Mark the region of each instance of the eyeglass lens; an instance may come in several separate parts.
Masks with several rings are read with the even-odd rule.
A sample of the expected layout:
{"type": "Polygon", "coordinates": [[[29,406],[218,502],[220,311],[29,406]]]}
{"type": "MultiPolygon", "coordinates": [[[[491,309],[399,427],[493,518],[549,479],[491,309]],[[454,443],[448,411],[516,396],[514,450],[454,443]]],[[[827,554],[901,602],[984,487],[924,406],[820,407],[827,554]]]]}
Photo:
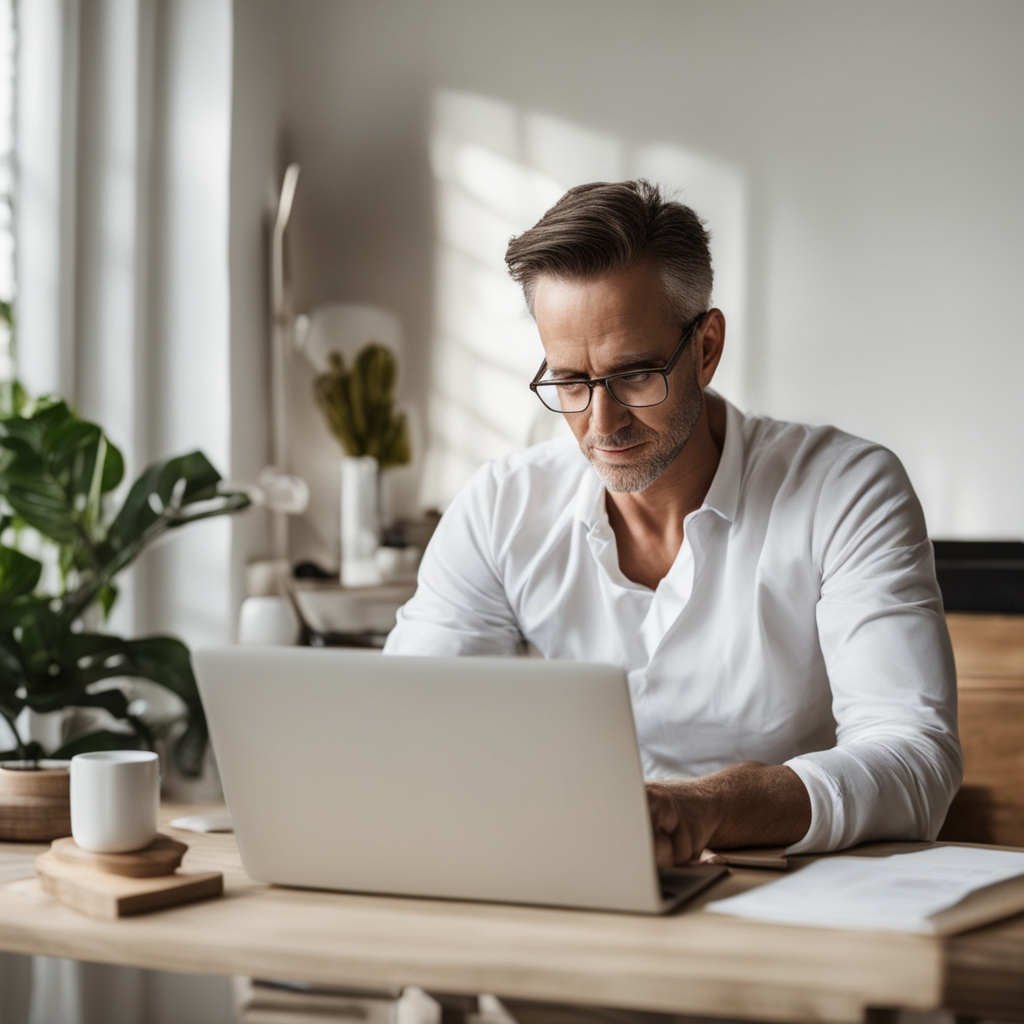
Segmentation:
{"type": "MultiPolygon", "coordinates": [[[[667,381],[664,373],[651,371],[631,374],[606,380],[605,384],[614,399],[622,405],[629,407],[643,407],[661,404],[667,397],[667,381]]],[[[577,381],[555,382],[538,382],[536,389],[538,395],[546,406],[556,412],[569,413],[580,412],[586,409],[591,399],[591,385],[577,381]]]]}

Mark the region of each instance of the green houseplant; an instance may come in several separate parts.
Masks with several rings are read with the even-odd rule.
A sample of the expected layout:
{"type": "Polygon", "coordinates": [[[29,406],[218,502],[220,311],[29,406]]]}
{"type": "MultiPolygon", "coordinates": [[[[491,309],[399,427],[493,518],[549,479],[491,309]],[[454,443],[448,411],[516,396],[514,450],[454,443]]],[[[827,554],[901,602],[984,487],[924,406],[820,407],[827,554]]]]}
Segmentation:
{"type": "Polygon", "coordinates": [[[190,522],[239,510],[251,503],[247,494],[223,488],[220,475],[200,451],[151,464],[134,482],[115,513],[109,506],[124,475],[124,458],[98,425],[81,419],[62,401],[45,399],[0,419],[0,714],[16,737],[14,747],[0,752],[0,761],[15,759],[66,758],[80,752],[153,744],[152,725],[134,712],[130,694],[115,680],[146,679],[176,694],[185,705],[185,724],[173,747],[174,762],[186,777],[200,774],[209,736],[186,645],[170,635],[123,639],[83,625],[106,618],[116,598],[116,577],[159,537],[190,522]],[[102,709],[115,718],[118,728],[94,728],[49,752],[19,735],[17,719],[24,707],[43,713],[69,708],[102,709]],[[38,549],[50,551],[50,567],[46,573],[38,549]]]}

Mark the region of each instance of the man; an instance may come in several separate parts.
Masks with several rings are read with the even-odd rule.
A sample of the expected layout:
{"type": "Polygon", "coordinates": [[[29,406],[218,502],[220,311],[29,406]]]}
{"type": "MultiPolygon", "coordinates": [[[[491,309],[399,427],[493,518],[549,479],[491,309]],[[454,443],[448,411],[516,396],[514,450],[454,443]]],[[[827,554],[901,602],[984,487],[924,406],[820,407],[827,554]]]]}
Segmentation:
{"type": "Polygon", "coordinates": [[[539,445],[482,467],[448,509],[424,557],[416,596],[401,610],[387,653],[510,654],[526,639],[546,657],[610,662],[627,670],[661,866],[693,862],[705,849],[784,844],[794,853],[833,850],[870,839],[934,839],[961,778],[954,667],[922,511],[901,465],[888,450],[830,427],[805,426],[745,415],[709,389],[725,343],[725,317],[711,306],[712,272],[707,233],[694,212],[641,181],[572,188],[535,226],[510,242],[506,259],[535,319],[547,358],[530,386],[547,407],[564,416],[577,439],[539,445]]]}

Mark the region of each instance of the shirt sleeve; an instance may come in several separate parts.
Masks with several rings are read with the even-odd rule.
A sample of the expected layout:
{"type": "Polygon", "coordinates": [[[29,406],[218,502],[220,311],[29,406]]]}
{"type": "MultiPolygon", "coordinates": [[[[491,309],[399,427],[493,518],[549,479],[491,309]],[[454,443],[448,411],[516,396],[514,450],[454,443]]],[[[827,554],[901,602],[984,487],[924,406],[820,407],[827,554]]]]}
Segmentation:
{"type": "Polygon", "coordinates": [[[386,640],[384,654],[452,656],[457,655],[514,655],[522,637],[505,592],[491,544],[497,488],[492,464],[483,466],[473,477],[445,512],[425,552],[419,572],[416,594],[398,612],[396,625],[386,640]]]}
{"type": "Polygon", "coordinates": [[[802,755],[785,763],[800,776],[810,796],[813,820],[807,833],[788,853],[825,852],[872,840],[934,840],[962,777],[962,758],[958,736],[956,678],[953,657],[922,510],[900,462],[884,448],[867,448],[832,468],[821,490],[813,544],[823,576],[816,614],[820,644],[830,683],[838,738],[834,748],[802,755]]]}

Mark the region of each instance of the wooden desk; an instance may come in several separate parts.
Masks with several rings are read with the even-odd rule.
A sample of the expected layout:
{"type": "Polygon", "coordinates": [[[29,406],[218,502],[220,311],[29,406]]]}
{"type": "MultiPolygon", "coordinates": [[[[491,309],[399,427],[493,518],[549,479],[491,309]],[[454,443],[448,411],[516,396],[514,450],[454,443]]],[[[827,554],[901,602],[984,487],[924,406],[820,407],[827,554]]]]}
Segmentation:
{"type": "MultiPolygon", "coordinates": [[[[288,890],[255,883],[242,871],[233,835],[202,836],[165,830],[192,844],[184,866],[224,871],[227,894],[221,899],[116,922],[90,920],[48,899],[34,878],[0,884],[0,949],[173,971],[249,975],[351,985],[417,985],[438,991],[470,994],[488,992],[511,997],[766,1020],[856,1022],[864,1019],[867,1008],[953,1009],[966,1013],[995,1013],[1024,1020],[1024,916],[950,939],[911,935],[788,928],[738,921],[700,911],[700,903],[683,913],[664,918],[288,890]]],[[[703,900],[732,894],[778,877],[766,872],[738,870],[703,900]]],[[[0,853],[31,853],[44,848],[0,843],[0,853]]],[[[165,820],[184,809],[165,808],[165,820]]]]}

